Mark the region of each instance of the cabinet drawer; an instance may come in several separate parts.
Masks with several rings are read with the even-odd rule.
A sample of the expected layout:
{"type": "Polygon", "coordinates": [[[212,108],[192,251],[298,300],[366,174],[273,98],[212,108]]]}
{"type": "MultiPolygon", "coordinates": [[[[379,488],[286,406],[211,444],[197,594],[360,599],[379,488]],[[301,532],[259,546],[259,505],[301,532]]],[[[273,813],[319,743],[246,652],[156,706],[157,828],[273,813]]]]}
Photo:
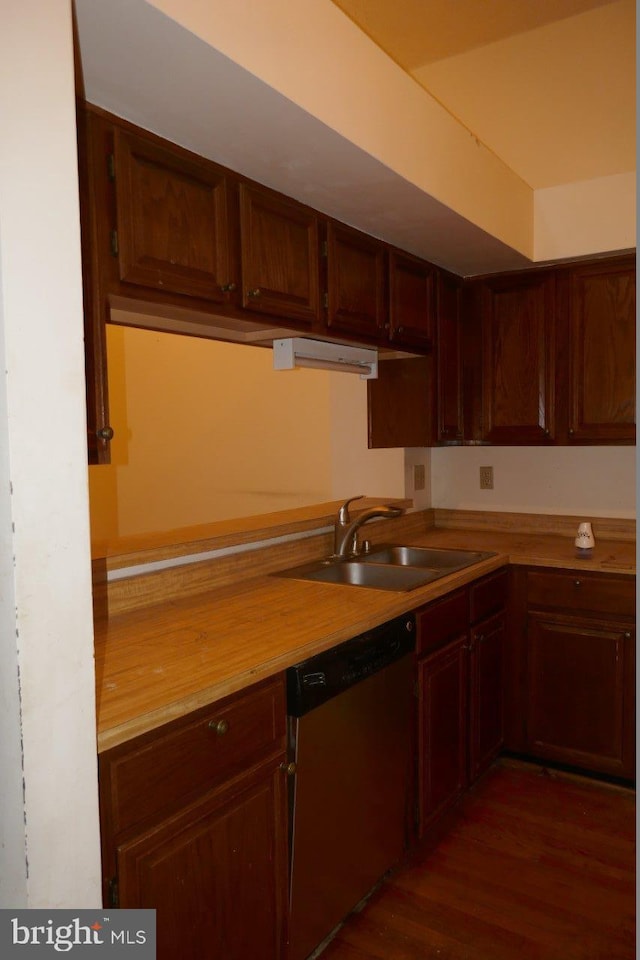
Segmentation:
{"type": "Polygon", "coordinates": [[[421,656],[467,633],[468,625],[468,594],[466,589],[462,589],[431,604],[420,611],[416,614],[417,628],[417,655],[421,656]]]}
{"type": "Polygon", "coordinates": [[[481,579],[470,586],[470,622],[475,623],[505,607],[508,594],[508,572],[505,568],[481,579]]]}
{"type": "Polygon", "coordinates": [[[571,572],[546,571],[529,571],[527,578],[527,600],[529,606],[559,607],[573,611],[592,611],[617,616],[633,616],[635,612],[635,578],[612,577],[571,572]]]}
{"type": "Polygon", "coordinates": [[[192,793],[206,790],[278,748],[284,749],[285,713],[284,679],[280,677],[255,687],[249,692],[199,710],[189,716],[113,749],[100,757],[100,774],[103,799],[111,817],[111,831],[115,835],[148,817],[183,803],[192,793]]]}

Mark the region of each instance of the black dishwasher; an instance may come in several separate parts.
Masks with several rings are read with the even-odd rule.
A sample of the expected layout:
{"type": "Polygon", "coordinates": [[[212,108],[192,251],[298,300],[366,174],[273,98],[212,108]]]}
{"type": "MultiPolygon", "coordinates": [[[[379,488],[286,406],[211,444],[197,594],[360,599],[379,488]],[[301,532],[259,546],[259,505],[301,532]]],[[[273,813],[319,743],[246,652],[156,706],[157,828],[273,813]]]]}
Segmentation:
{"type": "Polygon", "coordinates": [[[317,947],[402,856],[406,845],[411,764],[412,695],[414,676],[415,621],[412,615],[404,615],[287,670],[289,759],[297,763],[290,796],[290,848],[291,854],[289,952],[288,960],[303,960],[317,947]]]}

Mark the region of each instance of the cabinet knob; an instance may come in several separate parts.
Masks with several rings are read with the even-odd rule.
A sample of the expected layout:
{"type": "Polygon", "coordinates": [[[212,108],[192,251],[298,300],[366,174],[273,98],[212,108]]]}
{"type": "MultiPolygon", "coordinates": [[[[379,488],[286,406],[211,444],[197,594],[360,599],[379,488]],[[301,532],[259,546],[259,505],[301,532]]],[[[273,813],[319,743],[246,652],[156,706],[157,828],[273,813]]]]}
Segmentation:
{"type": "Polygon", "coordinates": [[[280,765],[280,769],[289,776],[291,776],[295,774],[297,770],[297,764],[294,762],[287,762],[283,761],[280,765]]]}
{"type": "Polygon", "coordinates": [[[114,430],[109,426],[105,426],[107,427],[100,428],[95,432],[98,438],[105,441],[109,441],[113,439],[114,435],[114,430]]]}
{"type": "Polygon", "coordinates": [[[211,730],[216,733],[217,736],[221,736],[227,733],[229,728],[229,724],[227,720],[211,720],[208,725],[211,730]]]}
{"type": "Polygon", "coordinates": [[[628,631],[627,630],[624,634],[624,638],[628,640],[632,639],[631,638],[631,633],[628,631]]]}
{"type": "Polygon", "coordinates": [[[574,582],[574,586],[577,588],[578,588],[582,585],[582,581],[578,579],[577,578],[574,582]]]}
{"type": "Polygon", "coordinates": [[[222,293],[232,292],[236,290],[236,285],[234,282],[230,282],[221,285],[220,288],[222,293]]]}
{"type": "Polygon", "coordinates": [[[249,298],[254,299],[258,298],[261,294],[261,289],[259,288],[254,288],[247,291],[247,294],[249,298]]]}

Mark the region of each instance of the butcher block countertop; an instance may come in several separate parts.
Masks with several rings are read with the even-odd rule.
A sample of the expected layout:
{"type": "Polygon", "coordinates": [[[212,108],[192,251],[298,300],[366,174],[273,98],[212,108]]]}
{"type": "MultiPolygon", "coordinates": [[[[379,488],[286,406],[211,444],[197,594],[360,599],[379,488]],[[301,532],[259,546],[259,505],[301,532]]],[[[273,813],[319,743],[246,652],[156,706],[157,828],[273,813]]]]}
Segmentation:
{"type": "MultiPolygon", "coordinates": [[[[251,570],[262,572],[227,582],[219,574],[208,584],[202,573],[208,564],[193,564],[193,573],[185,574],[185,566],[144,574],[137,582],[151,584],[151,593],[137,605],[130,599],[95,618],[95,648],[98,750],[105,750],[235,692],[398,615],[408,612],[509,563],[635,576],[635,539],[625,539],[633,524],[615,521],[603,531],[612,539],[600,537],[595,523],[596,546],[591,560],[576,560],[573,539],[567,532],[576,530],[575,518],[565,518],[565,525],[548,516],[518,525],[511,515],[466,515],[452,511],[425,511],[424,515],[394,527],[395,520],[366,525],[375,545],[386,542],[492,551],[493,557],[413,591],[399,592],[294,580],[271,575],[276,569],[307,562],[310,553],[287,553],[276,559],[275,547],[266,548],[264,565],[253,559],[251,570]],[[171,589],[171,577],[183,578],[184,588],[171,589]]],[[[328,553],[326,534],[315,543],[318,558],[328,553]]]]}

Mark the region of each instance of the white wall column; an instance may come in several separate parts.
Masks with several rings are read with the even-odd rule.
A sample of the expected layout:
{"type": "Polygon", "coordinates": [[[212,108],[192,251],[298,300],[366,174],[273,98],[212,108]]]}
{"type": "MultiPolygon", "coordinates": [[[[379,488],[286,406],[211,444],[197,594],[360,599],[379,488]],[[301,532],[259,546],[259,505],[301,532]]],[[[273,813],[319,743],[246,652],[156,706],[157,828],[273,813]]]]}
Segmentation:
{"type": "Polygon", "coordinates": [[[0,444],[0,859],[0,907],[91,907],[101,903],[95,736],[95,709],[88,508],[81,283],[71,13],[71,0],[4,0],[0,36],[0,444]]]}

